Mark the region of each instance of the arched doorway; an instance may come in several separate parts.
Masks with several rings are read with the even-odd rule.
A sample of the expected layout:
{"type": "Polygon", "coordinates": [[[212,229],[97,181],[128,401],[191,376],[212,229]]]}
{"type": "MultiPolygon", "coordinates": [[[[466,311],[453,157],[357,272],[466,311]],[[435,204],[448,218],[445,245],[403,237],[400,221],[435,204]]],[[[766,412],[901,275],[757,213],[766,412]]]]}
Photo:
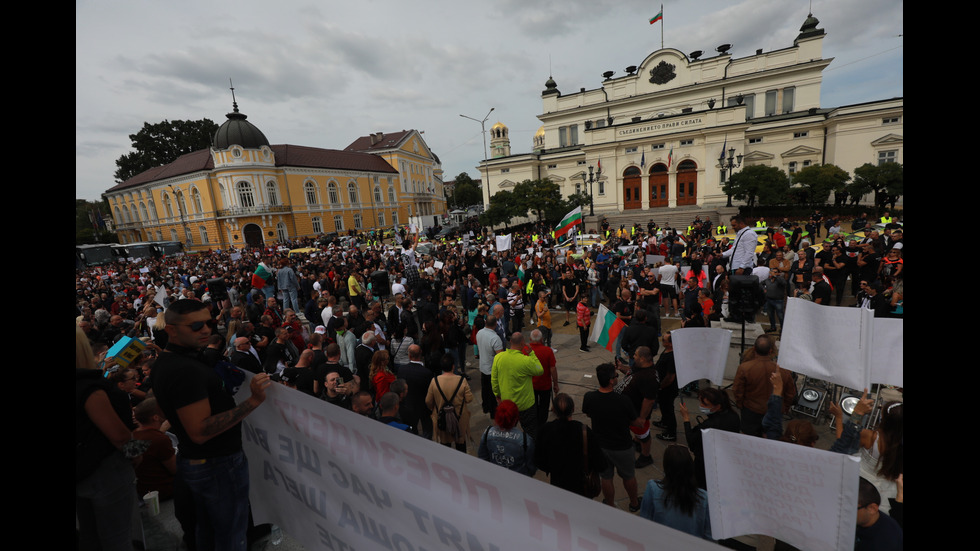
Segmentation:
{"type": "Polygon", "coordinates": [[[642,199],[640,190],[642,186],[641,173],[640,169],[636,167],[628,167],[623,174],[624,179],[623,183],[624,205],[624,209],[637,209],[641,208],[642,199]]]}
{"type": "Polygon", "coordinates": [[[263,247],[264,245],[262,230],[257,224],[247,224],[243,229],[243,234],[246,244],[251,247],[263,247]]]}
{"type": "Polygon", "coordinates": [[[677,206],[697,204],[697,166],[695,162],[690,160],[685,160],[678,165],[677,176],[677,206]]]}
{"type": "Polygon", "coordinates": [[[668,185],[669,179],[667,166],[661,163],[657,163],[651,167],[649,179],[650,189],[650,207],[668,207],[668,185]]]}

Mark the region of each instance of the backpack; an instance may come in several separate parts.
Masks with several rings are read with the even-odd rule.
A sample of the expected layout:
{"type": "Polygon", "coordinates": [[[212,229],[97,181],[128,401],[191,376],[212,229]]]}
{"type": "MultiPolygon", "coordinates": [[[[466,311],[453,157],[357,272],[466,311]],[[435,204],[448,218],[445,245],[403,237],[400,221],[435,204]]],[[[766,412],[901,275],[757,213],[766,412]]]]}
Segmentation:
{"type": "Polygon", "coordinates": [[[446,433],[456,441],[462,433],[460,425],[460,415],[456,411],[453,401],[461,386],[464,379],[461,375],[457,386],[453,393],[451,398],[447,398],[437,380],[434,382],[444,402],[439,411],[437,419],[437,428],[446,433]]]}

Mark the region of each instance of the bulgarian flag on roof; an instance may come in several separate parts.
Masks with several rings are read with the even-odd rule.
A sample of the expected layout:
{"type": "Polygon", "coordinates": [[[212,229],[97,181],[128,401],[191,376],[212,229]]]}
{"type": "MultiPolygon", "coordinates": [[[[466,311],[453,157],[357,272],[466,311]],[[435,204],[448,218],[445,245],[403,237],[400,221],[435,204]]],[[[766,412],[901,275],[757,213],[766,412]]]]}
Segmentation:
{"type": "Polygon", "coordinates": [[[611,311],[604,305],[600,305],[599,309],[590,338],[590,340],[599,344],[611,352],[613,351],[614,344],[619,334],[627,325],[621,320],[617,319],[616,314],[611,311]]]}
{"type": "Polygon", "coordinates": [[[568,233],[575,225],[583,223],[581,205],[564,216],[562,220],[555,229],[555,238],[559,237],[568,233]]]}
{"type": "Polygon", "coordinates": [[[273,275],[263,261],[257,267],[251,278],[251,285],[255,288],[261,289],[268,283],[272,276],[273,275]]]}
{"type": "Polygon", "coordinates": [[[662,20],[663,16],[663,8],[661,5],[661,9],[660,11],[656,16],[652,17],[649,21],[650,24],[653,24],[657,22],[662,20]]]}

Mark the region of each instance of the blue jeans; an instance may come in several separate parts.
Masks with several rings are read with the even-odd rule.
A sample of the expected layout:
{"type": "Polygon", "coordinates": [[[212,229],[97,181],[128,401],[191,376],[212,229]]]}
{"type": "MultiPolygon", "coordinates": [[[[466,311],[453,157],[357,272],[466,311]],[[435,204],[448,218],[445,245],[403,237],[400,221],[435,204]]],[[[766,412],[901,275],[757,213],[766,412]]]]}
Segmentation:
{"type": "Polygon", "coordinates": [[[776,329],[776,319],[778,314],[779,327],[782,327],[784,319],[784,304],[782,299],[767,299],[766,306],[768,310],[768,315],[771,328],[776,329]]]}
{"type": "Polygon", "coordinates": [[[203,460],[191,460],[178,457],[177,474],[187,485],[193,497],[197,518],[195,540],[200,551],[212,550],[221,551],[226,550],[247,551],[246,534],[248,526],[249,494],[248,464],[243,450],[231,455],[203,460]]]}

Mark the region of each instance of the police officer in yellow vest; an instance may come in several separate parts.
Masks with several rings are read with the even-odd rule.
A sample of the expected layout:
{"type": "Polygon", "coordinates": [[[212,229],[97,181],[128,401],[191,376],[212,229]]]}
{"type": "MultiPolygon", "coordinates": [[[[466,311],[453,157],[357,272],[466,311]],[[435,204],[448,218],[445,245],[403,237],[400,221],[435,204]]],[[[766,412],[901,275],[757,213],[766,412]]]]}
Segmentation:
{"type": "Polygon", "coordinates": [[[893,219],[890,215],[890,212],[886,211],[880,219],[880,223],[881,223],[886,225],[892,223],[893,219]]]}

